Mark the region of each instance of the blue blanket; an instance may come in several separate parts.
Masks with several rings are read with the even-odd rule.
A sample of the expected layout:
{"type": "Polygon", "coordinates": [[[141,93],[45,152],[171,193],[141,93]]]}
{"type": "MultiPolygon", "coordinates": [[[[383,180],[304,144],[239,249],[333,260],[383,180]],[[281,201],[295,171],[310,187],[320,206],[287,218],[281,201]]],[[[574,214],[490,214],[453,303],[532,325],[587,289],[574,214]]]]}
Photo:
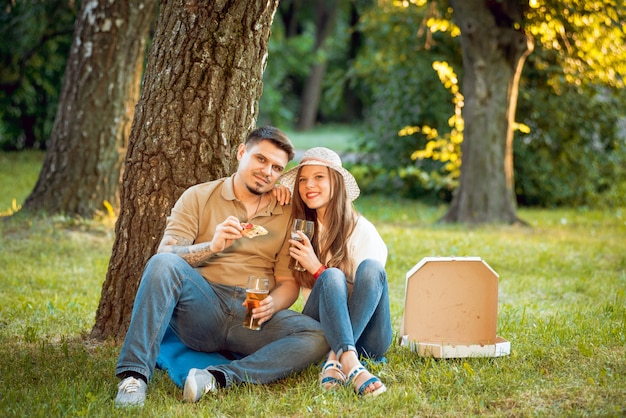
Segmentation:
{"type": "MultiPolygon", "coordinates": [[[[185,380],[191,368],[205,368],[210,366],[230,363],[233,360],[242,358],[244,355],[228,352],[213,352],[209,353],[196,351],[184,345],[171,329],[169,326],[162,341],[156,367],[166,371],[172,380],[178,387],[183,388],[185,380]]],[[[386,363],[386,358],[383,358],[376,361],[369,360],[374,363],[386,363]]]]}
{"type": "Polygon", "coordinates": [[[161,369],[165,370],[173,381],[178,387],[183,388],[185,380],[191,368],[205,368],[209,366],[224,364],[229,363],[235,359],[243,357],[235,353],[223,352],[215,352],[209,353],[196,351],[185,346],[170,328],[169,326],[162,341],[156,366],[161,369]]]}

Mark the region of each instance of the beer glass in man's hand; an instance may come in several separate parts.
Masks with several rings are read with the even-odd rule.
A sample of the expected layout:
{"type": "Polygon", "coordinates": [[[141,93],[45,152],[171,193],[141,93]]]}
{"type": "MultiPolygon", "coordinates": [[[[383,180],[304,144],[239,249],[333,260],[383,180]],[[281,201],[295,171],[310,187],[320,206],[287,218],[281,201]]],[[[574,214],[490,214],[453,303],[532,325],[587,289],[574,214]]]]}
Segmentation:
{"type": "MultiPolygon", "coordinates": [[[[291,240],[302,241],[302,238],[298,235],[297,231],[302,231],[310,240],[313,234],[314,228],[314,222],[301,219],[295,219],[291,233],[291,240]]],[[[301,271],[305,271],[305,268],[302,267],[297,260],[292,257],[289,264],[289,268],[293,270],[301,271]]]]}
{"type": "Polygon", "coordinates": [[[252,330],[260,330],[261,328],[257,318],[253,318],[252,310],[259,307],[261,301],[267,297],[269,293],[269,280],[266,278],[253,275],[249,277],[246,289],[246,302],[247,310],[243,325],[252,330]]]}

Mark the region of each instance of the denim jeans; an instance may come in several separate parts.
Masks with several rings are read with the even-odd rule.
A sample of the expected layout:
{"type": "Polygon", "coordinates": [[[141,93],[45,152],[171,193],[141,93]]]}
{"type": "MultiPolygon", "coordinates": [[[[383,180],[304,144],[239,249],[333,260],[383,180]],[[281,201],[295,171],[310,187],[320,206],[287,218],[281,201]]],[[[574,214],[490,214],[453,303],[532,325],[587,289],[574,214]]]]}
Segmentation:
{"type": "Polygon", "coordinates": [[[377,360],[383,357],[392,342],[392,332],[386,272],[380,262],[370,259],[366,259],[358,266],[355,276],[353,292],[349,295],[345,274],[340,270],[335,268],[330,268],[324,271],[317,280],[305,305],[302,313],[320,321],[326,337],[331,348],[339,358],[344,351],[351,350],[355,351],[360,355],[377,360]]]}
{"type": "Polygon", "coordinates": [[[210,283],[180,257],[163,252],[152,257],[146,266],[139,287],[134,305],[130,324],[120,353],[116,370],[117,375],[130,371],[139,373],[150,379],[154,370],[164,333],[169,325],[183,343],[196,351],[213,352],[223,350],[235,352],[245,355],[242,359],[233,361],[229,364],[208,368],[223,373],[227,386],[243,382],[256,383],[266,383],[280,379],[322,359],[329,349],[319,322],[309,317],[290,310],[279,311],[256,332],[243,327],[246,307],[242,306],[246,289],[210,283]]]}

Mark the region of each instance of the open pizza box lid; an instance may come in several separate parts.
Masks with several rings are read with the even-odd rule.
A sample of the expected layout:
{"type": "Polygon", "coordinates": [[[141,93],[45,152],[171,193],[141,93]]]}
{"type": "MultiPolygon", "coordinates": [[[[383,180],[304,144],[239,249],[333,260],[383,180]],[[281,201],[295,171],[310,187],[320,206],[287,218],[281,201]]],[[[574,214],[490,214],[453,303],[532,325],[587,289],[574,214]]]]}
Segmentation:
{"type": "Polygon", "coordinates": [[[406,274],[405,307],[400,332],[400,346],[407,346],[419,355],[439,358],[488,357],[497,357],[510,354],[510,343],[496,335],[498,300],[498,274],[484,261],[479,257],[425,257],[406,274]]]}

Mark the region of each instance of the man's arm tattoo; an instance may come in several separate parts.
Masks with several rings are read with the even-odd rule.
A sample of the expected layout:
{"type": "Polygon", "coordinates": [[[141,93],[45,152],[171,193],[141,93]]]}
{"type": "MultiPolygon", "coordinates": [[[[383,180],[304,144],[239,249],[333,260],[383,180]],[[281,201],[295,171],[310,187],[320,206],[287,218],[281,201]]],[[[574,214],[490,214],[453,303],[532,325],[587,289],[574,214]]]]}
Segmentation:
{"type": "Polygon", "coordinates": [[[191,266],[196,267],[203,264],[214,254],[210,248],[211,242],[207,242],[193,245],[191,241],[183,237],[172,235],[166,235],[163,239],[158,252],[167,252],[175,254],[187,261],[191,266]]]}

